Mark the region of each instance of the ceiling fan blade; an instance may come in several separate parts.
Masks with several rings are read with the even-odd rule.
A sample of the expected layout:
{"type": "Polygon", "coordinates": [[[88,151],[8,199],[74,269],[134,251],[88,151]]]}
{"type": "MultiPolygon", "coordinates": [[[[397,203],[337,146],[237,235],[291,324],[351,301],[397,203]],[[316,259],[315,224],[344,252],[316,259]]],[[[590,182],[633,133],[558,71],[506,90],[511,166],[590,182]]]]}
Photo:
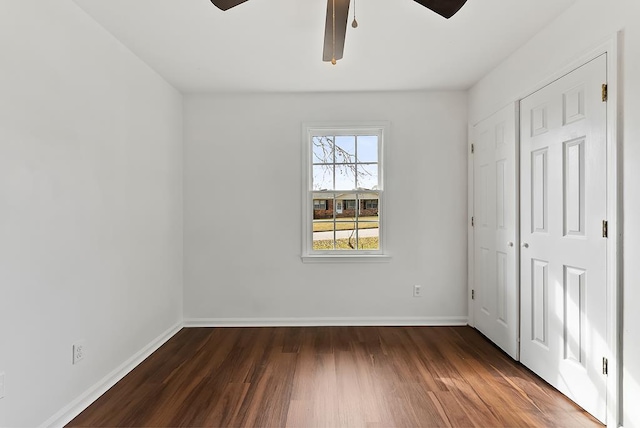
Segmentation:
{"type": "Polygon", "coordinates": [[[224,11],[225,11],[240,4],[248,0],[211,0],[212,4],[213,4],[220,9],[224,11]]]}
{"type": "Polygon", "coordinates": [[[448,19],[455,15],[466,2],[468,0],[414,0],[418,3],[428,8],[444,17],[448,19]]]}
{"type": "Polygon", "coordinates": [[[326,19],[324,40],[323,61],[331,61],[333,57],[337,60],[342,59],[343,55],[347,24],[350,0],[327,0],[327,12],[326,19]],[[335,1],[335,45],[334,42],[334,30],[333,7],[335,1]]]}

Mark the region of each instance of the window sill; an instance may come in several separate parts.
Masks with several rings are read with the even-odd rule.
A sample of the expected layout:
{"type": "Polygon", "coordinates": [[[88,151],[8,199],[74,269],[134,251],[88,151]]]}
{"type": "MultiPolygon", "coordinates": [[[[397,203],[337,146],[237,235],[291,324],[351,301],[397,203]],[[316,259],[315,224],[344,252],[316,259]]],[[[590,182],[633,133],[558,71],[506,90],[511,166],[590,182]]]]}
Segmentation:
{"type": "Polygon", "coordinates": [[[370,255],[366,254],[354,255],[337,255],[333,254],[329,255],[303,255],[301,258],[303,263],[376,263],[383,263],[391,261],[391,255],[379,254],[374,254],[370,255]]]}

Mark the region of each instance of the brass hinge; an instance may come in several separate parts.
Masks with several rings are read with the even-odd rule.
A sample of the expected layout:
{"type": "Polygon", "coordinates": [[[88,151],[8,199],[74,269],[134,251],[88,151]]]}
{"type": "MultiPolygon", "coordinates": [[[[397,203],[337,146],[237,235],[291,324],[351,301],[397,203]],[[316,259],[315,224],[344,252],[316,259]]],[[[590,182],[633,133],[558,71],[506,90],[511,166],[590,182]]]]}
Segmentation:
{"type": "Polygon", "coordinates": [[[474,144],[471,144],[471,153],[474,154],[475,150],[474,144]]]}
{"type": "Polygon", "coordinates": [[[474,227],[475,225],[475,221],[473,215],[471,218],[471,226],[474,227]]]}
{"type": "Polygon", "coordinates": [[[608,359],[605,357],[603,357],[603,364],[602,369],[603,371],[603,375],[608,375],[608,359]]]}
{"type": "Polygon", "coordinates": [[[473,301],[475,298],[475,290],[471,290],[471,297],[473,301]]]}
{"type": "Polygon", "coordinates": [[[608,238],[608,222],[607,220],[603,220],[602,223],[602,237],[604,238],[608,238]]]}
{"type": "Polygon", "coordinates": [[[608,100],[608,86],[605,82],[605,84],[602,84],[602,100],[603,102],[607,102],[608,100]]]}

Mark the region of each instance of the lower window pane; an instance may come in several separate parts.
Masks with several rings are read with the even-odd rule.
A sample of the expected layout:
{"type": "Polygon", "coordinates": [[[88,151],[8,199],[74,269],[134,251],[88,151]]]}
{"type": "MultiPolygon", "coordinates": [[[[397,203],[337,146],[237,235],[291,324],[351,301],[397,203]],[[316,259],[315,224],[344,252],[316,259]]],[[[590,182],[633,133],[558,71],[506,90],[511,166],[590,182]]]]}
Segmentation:
{"type": "Polygon", "coordinates": [[[352,222],[336,222],[336,232],[335,249],[340,250],[357,250],[356,231],[356,227],[357,223],[354,221],[352,222]]]}
{"type": "Polygon", "coordinates": [[[313,245],[313,251],[341,250],[379,250],[379,224],[377,221],[345,222],[322,221],[314,220],[313,245]]]}
{"type": "Polygon", "coordinates": [[[313,251],[332,250],[334,249],[333,241],[334,237],[334,228],[335,224],[332,218],[326,219],[313,219],[313,251]]]}
{"type": "Polygon", "coordinates": [[[378,208],[378,195],[366,193],[360,194],[352,194],[344,193],[338,194],[317,192],[313,194],[312,251],[376,251],[380,249],[379,235],[380,219],[378,208]]]}
{"type": "Polygon", "coordinates": [[[379,223],[372,221],[364,221],[359,223],[358,236],[358,249],[366,251],[367,250],[379,250],[379,223]]]}

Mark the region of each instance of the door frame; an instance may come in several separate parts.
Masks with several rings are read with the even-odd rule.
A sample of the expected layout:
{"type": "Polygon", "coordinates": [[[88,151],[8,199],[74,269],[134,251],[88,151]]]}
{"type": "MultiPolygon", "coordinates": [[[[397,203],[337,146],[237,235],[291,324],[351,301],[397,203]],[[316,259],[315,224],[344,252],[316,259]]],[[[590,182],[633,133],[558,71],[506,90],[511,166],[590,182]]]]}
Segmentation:
{"type": "MultiPolygon", "coordinates": [[[[608,242],[606,254],[607,260],[607,332],[606,343],[608,348],[607,405],[607,427],[616,428],[622,423],[622,355],[621,351],[622,297],[622,180],[621,151],[622,135],[618,131],[622,110],[620,105],[622,89],[620,71],[622,32],[618,32],[582,54],[577,55],[575,59],[515,97],[518,108],[521,100],[584,65],[602,54],[607,54],[607,77],[608,93],[606,127],[607,134],[607,200],[608,242]]],[[[470,221],[474,215],[474,165],[471,147],[474,138],[473,131],[475,124],[470,124],[468,128],[468,177],[468,231],[468,325],[475,327],[472,294],[474,287],[474,229],[470,221]]],[[[518,114],[516,117],[518,134],[517,146],[519,151],[520,140],[519,135],[520,123],[518,114]]],[[[518,190],[516,203],[519,217],[520,195],[518,190]]],[[[518,175],[521,167],[517,164],[518,175]]],[[[518,282],[518,294],[521,287],[518,282]]]]}

